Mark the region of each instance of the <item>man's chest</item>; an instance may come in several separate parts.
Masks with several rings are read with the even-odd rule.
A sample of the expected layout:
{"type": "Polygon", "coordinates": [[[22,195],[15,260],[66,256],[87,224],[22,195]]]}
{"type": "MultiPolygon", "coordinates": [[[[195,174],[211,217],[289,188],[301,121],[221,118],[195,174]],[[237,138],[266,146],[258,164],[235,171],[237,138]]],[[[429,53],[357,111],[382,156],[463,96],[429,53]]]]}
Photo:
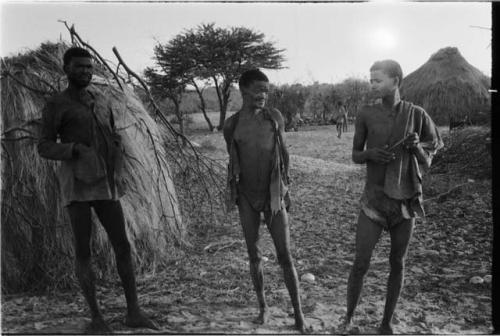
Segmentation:
{"type": "Polygon", "coordinates": [[[379,112],[374,114],[367,118],[366,126],[367,136],[367,145],[371,147],[374,146],[386,145],[388,141],[392,134],[395,122],[395,114],[388,111],[377,111],[379,112]]]}
{"type": "Polygon", "coordinates": [[[254,117],[250,118],[240,117],[234,133],[234,138],[239,148],[258,148],[262,150],[272,150],[274,146],[274,127],[272,121],[267,119],[254,117]]]}
{"type": "Polygon", "coordinates": [[[71,128],[69,129],[79,128],[90,129],[97,126],[107,128],[111,127],[111,119],[107,109],[94,101],[83,102],[71,100],[65,100],[59,107],[61,115],[61,125],[65,128],[71,128]]]}
{"type": "Polygon", "coordinates": [[[89,127],[93,122],[93,117],[91,107],[77,102],[70,101],[66,101],[60,104],[59,108],[61,116],[61,123],[63,127],[75,128],[80,127],[89,127]]]}

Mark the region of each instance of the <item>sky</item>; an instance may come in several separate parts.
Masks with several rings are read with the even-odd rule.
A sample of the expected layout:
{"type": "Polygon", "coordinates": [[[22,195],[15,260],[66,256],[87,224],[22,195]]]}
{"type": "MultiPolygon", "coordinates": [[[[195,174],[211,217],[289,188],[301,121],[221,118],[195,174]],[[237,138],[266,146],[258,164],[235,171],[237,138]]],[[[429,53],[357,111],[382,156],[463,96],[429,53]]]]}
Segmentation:
{"type": "Polygon", "coordinates": [[[271,3],[194,3],[184,2],[141,3],[121,2],[115,3],[77,2],[0,2],[0,55],[4,57],[35,48],[45,41],[69,40],[69,33],[59,19],[74,25],[78,34],[105,58],[117,62],[111,50],[115,46],[131,69],[139,73],[147,66],[153,65],[153,48],[158,42],[165,43],[185,29],[193,28],[200,24],[213,22],[220,27],[244,26],[263,33],[278,49],[285,49],[286,69],[266,71],[271,82],[276,84],[295,83],[309,84],[315,81],[323,83],[337,83],[349,77],[368,78],[370,66],[377,60],[390,58],[397,60],[401,64],[404,74],[409,74],[427,61],[432,54],[445,47],[457,47],[468,62],[489,76],[491,69],[491,4],[487,2],[435,2],[431,3],[387,1],[380,2],[344,3],[271,3]]]}

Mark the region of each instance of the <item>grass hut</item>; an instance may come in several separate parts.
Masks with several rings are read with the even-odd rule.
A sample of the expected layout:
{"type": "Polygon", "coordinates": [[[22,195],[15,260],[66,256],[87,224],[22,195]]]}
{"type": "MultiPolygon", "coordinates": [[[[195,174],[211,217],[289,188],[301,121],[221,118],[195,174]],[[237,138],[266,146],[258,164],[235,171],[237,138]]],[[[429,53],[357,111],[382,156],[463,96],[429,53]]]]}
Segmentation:
{"type": "MultiPolygon", "coordinates": [[[[66,87],[66,79],[62,69],[62,56],[69,46],[63,43],[44,43],[36,50],[2,60],[1,93],[2,140],[1,174],[2,184],[1,197],[2,293],[71,286],[73,282],[73,250],[72,235],[68,217],[62,205],[57,176],[59,163],[41,158],[36,147],[40,129],[41,111],[48,97],[66,87]]],[[[98,64],[90,89],[111,97],[118,113],[115,117],[116,125],[123,139],[126,161],[121,179],[125,180],[127,188],[126,195],[121,199],[137,271],[150,270],[168,260],[185,238],[185,225],[182,221],[170,167],[166,159],[165,147],[161,128],[150,116],[132,88],[122,83],[123,89],[119,88],[110,73],[98,64]]],[[[111,246],[101,225],[95,225],[97,219],[94,215],[93,244],[92,248],[97,276],[101,278],[117,275],[111,246]]]]}
{"type": "Polygon", "coordinates": [[[457,48],[453,47],[447,47],[440,50],[431,56],[429,60],[419,68],[405,77],[401,87],[402,97],[423,107],[438,125],[448,125],[452,122],[463,121],[472,124],[487,124],[490,119],[490,96],[488,90],[490,86],[490,79],[476,68],[466,61],[457,48]]]}

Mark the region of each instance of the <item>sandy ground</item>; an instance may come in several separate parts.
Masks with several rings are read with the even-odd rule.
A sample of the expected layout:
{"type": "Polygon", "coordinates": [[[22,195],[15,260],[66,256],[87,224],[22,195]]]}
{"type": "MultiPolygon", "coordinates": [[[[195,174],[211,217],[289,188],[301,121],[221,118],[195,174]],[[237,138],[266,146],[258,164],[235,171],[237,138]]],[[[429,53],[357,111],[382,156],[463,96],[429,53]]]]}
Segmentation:
{"type": "MultiPolygon", "coordinates": [[[[324,126],[286,134],[291,154],[292,201],[291,226],[292,251],[299,277],[309,272],[315,276],[315,282],[301,281],[301,295],[307,322],[316,334],[337,333],[340,319],[345,313],[347,278],[353,259],[354,238],[359,199],[364,181],[364,167],[352,163],[350,156],[353,135],[352,129],[340,139],[336,138],[334,126],[324,126]]],[[[227,221],[218,225],[207,224],[203,233],[192,237],[193,247],[180,258],[169,261],[168,267],[153,274],[145,274],[138,277],[138,289],[142,306],[159,324],[161,333],[181,333],[294,334],[292,309],[269,234],[262,226],[261,246],[264,258],[266,293],[272,314],[269,324],[262,326],[251,323],[258,311],[248,271],[246,251],[236,213],[227,216],[227,221]]],[[[458,195],[441,203],[426,204],[427,219],[418,221],[408,257],[405,284],[394,321],[396,334],[482,334],[490,332],[491,288],[489,284],[470,284],[469,280],[474,274],[482,277],[488,274],[491,261],[491,181],[473,181],[458,195]],[[475,207],[462,206],[474,201],[475,207]]],[[[81,333],[88,318],[88,311],[80,294],[75,291],[50,293],[40,296],[22,294],[4,297],[2,307],[2,331],[6,333],[81,333]]],[[[389,235],[384,234],[375,250],[355,318],[355,333],[374,333],[382,317],[388,271],[389,235]]],[[[98,296],[106,318],[115,332],[128,334],[149,333],[153,331],[128,329],[122,322],[126,306],[117,276],[113,283],[100,283],[98,296]]],[[[190,137],[201,145],[201,150],[223,161],[227,158],[221,133],[198,132],[190,137]]],[[[437,193],[460,181],[437,176],[433,182],[437,193]]]]}

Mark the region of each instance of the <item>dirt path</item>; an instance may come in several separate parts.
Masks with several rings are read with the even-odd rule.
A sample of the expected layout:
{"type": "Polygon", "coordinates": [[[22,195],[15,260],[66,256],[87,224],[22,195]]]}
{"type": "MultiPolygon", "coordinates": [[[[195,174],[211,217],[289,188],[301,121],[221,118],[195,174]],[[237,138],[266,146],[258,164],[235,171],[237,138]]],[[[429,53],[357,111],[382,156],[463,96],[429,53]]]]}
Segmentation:
{"type": "MultiPolygon", "coordinates": [[[[262,228],[261,248],[264,256],[266,292],[272,315],[270,323],[264,326],[251,323],[257,312],[256,299],[250,282],[246,252],[236,214],[232,214],[226,223],[216,227],[208,226],[205,232],[193,238],[195,247],[159,273],[142,275],[138,280],[140,300],[146,312],[158,322],[162,333],[183,333],[294,334],[292,310],[269,234],[262,228]]],[[[358,212],[358,200],[363,186],[364,168],[350,163],[351,132],[338,141],[326,128],[313,132],[289,133],[287,137],[291,150],[292,205],[291,218],[292,249],[298,274],[312,273],[316,278],[313,283],[301,281],[302,298],[306,319],[316,334],[334,333],[345,310],[347,278],[353,258],[355,224],[358,212]]],[[[426,221],[418,223],[410,249],[406,281],[395,319],[395,332],[409,334],[432,333],[487,333],[491,331],[489,314],[491,305],[488,284],[473,285],[468,282],[472,275],[484,275],[489,271],[490,259],[491,206],[488,202],[489,181],[472,184],[456,198],[468,203],[471,196],[480,210],[462,207],[461,213],[456,213],[457,201],[429,204],[427,208],[429,216],[426,221]],[[471,218],[480,218],[482,226],[471,233],[465,226],[471,218]]],[[[58,292],[43,296],[4,296],[2,308],[2,331],[12,333],[80,333],[88,320],[86,307],[80,294],[58,292]]],[[[388,269],[388,237],[384,234],[375,251],[355,319],[359,333],[374,333],[382,317],[388,269]]],[[[99,285],[99,299],[113,330],[120,333],[147,333],[151,331],[127,329],[121,322],[126,307],[117,277],[112,285],[99,285]]],[[[198,142],[218,155],[224,155],[220,134],[197,137],[198,142]]]]}

